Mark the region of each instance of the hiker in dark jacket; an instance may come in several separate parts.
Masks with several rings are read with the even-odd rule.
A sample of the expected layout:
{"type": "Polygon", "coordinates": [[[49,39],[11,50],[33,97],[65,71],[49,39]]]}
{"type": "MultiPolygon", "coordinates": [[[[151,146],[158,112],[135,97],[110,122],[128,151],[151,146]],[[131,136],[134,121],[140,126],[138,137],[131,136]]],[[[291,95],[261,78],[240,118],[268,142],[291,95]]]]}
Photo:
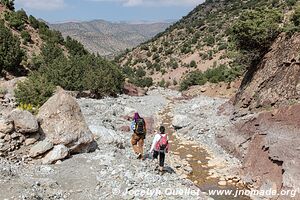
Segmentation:
{"type": "Polygon", "coordinates": [[[159,157],[159,170],[162,175],[164,168],[165,156],[167,152],[168,154],[169,148],[168,137],[166,133],[165,132],[165,127],[163,126],[161,126],[159,130],[159,134],[158,132],[154,137],[151,148],[149,152],[150,154],[153,153],[153,159],[158,159],[158,155],[159,157]]]}
{"type": "Polygon", "coordinates": [[[146,124],[144,119],[137,113],[135,113],[134,116],[134,118],[131,124],[131,129],[133,132],[131,139],[131,143],[134,151],[137,156],[138,159],[143,159],[144,157],[143,153],[144,153],[143,149],[144,143],[144,141],[146,137],[146,124]]]}

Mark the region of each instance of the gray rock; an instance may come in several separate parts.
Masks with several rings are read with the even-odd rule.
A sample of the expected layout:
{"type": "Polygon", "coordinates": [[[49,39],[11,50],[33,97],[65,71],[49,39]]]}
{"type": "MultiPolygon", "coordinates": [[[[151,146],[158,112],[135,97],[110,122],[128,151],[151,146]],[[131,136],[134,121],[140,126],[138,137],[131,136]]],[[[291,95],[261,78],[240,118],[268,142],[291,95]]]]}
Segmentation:
{"type": "Polygon", "coordinates": [[[31,148],[29,153],[30,157],[35,157],[44,153],[48,151],[53,148],[53,143],[49,141],[47,139],[39,142],[31,148]]]}
{"type": "Polygon", "coordinates": [[[25,111],[17,109],[15,109],[10,113],[9,117],[14,123],[14,127],[17,132],[24,133],[33,133],[38,131],[39,127],[37,120],[29,111],[25,111]]]}
{"type": "Polygon", "coordinates": [[[11,133],[13,130],[13,125],[12,121],[2,118],[0,120],[0,133],[5,134],[11,133]]]}
{"type": "Polygon", "coordinates": [[[41,121],[41,128],[46,137],[55,145],[62,144],[70,148],[71,153],[75,153],[88,152],[95,149],[95,143],[92,132],[89,129],[82,114],[79,106],[75,99],[64,91],[60,90],[45,103],[39,110],[38,117],[41,121]]]}
{"type": "Polygon", "coordinates": [[[122,141],[120,136],[118,135],[116,131],[109,129],[108,129],[103,126],[95,125],[90,125],[89,127],[92,132],[94,135],[96,140],[99,142],[106,144],[110,144],[117,143],[122,141]]]}
{"type": "Polygon", "coordinates": [[[180,115],[175,115],[173,119],[172,124],[176,129],[178,129],[186,127],[191,124],[191,120],[185,115],[182,115],[178,114],[180,115]]]}
{"type": "Polygon", "coordinates": [[[51,164],[55,162],[56,161],[63,159],[67,157],[69,153],[69,149],[65,146],[61,144],[62,145],[58,145],[54,146],[54,148],[48,153],[47,154],[42,160],[42,163],[45,164],[51,164]]]}
{"type": "Polygon", "coordinates": [[[291,188],[295,189],[300,188],[300,181],[299,183],[300,177],[299,171],[300,161],[298,160],[291,160],[283,163],[283,167],[285,171],[283,174],[283,186],[288,187],[286,188],[291,188]]]}

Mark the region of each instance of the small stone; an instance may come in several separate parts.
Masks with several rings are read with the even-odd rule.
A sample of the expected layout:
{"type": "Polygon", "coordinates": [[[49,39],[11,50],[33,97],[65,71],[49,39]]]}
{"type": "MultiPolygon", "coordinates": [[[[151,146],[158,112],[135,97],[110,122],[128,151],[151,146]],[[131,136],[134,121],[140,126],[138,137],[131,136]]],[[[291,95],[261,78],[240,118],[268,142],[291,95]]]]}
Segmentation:
{"type": "Polygon", "coordinates": [[[227,182],[225,181],[220,181],[217,183],[221,186],[226,186],[227,184],[227,182]]]}
{"type": "Polygon", "coordinates": [[[15,131],[12,135],[11,133],[11,138],[14,139],[18,137],[19,137],[19,133],[18,135],[15,131]]]}
{"type": "Polygon", "coordinates": [[[38,141],[37,140],[36,138],[35,138],[27,138],[25,141],[25,145],[28,146],[33,144],[38,141]]]}
{"type": "Polygon", "coordinates": [[[0,132],[0,139],[3,139],[6,135],[6,134],[0,132]]]}
{"type": "Polygon", "coordinates": [[[11,140],[11,136],[10,135],[6,135],[4,138],[5,141],[10,141],[11,140]]]}

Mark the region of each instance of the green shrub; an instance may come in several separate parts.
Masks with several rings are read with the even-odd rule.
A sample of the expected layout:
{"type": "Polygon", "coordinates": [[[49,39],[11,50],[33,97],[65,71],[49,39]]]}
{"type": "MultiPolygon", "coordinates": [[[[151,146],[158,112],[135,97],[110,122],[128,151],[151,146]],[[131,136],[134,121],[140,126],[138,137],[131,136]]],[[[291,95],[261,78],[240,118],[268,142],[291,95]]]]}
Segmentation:
{"type": "Polygon", "coordinates": [[[300,6],[298,6],[295,10],[295,12],[292,16],[291,20],[295,26],[299,27],[300,25],[300,6]]]}
{"type": "Polygon", "coordinates": [[[265,9],[249,10],[243,13],[237,21],[232,27],[231,32],[232,37],[235,39],[238,45],[241,49],[250,50],[257,50],[262,52],[269,48],[271,44],[280,32],[280,24],[283,18],[281,13],[276,9],[267,9],[263,8],[265,9]]]}
{"type": "Polygon", "coordinates": [[[166,86],[166,82],[165,79],[162,79],[159,83],[158,85],[161,87],[165,87],[166,86]]]}
{"type": "Polygon", "coordinates": [[[88,63],[87,68],[85,71],[84,77],[83,82],[84,80],[84,88],[85,90],[89,90],[98,97],[111,96],[116,96],[116,95],[121,93],[123,89],[124,79],[124,77],[119,67],[112,62],[106,60],[100,57],[88,56],[87,60],[91,59],[91,63],[85,62],[88,63]]]}
{"type": "Polygon", "coordinates": [[[88,53],[87,51],[81,43],[74,39],[73,39],[69,36],[66,37],[65,45],[68,50],[69,53],[74,56],[77,55],[81,56],[89,54],[88,53]]]}
{"type": "Polygon", "coordinates": [[[22,104],[31,104],[32,106],[37,108],[44,104],[53,94],[55,87],[51,82],[49,82],[47,78],[42,74],[37,72],[34,72],[29,75],[28,79],[22,82],[18,83],[15,93],[16,100],[19,105],[22,104]]]}
{"type": "Polygon", "coordinates": [[[209,69],[203,73],[203,72],[197,70],[189,73],[187,75],[183,80],[180,85],[180,90],[184,90],[188,89],[188,87],[195,85],[203,85],[207,82],[215,83],[224,82],[230,82],[234,80],[238,77],[242,75],[244,69],[239,66],[228,67],[224,65],[220,65],[220,66],[209,69]]]}
{"type": "Polygon", "coordinates": [[[189,66],[192,68],[196,68],[197,66],[197,64],[195,60],[193,60],[191,61],[189,66]]]}
{"type": "Polygon", "coordinates": [[[43,22],[39,21],[39,32],[42,39],[49,43],[58,44],[60,44],[64,45],[64,39],[62,35],[59,31],[54,30],[50,30],[48,26],[48,25],[43,22]]]}
{"type": "Polygon", "coordinates": [[[0,20],[0,68],[0,72],[4,69],[9,71],[13,71],[17,69],[17,68],[20,64],[22,60],[23,55],[24,55],[20,47],[20,42],[18,38],[14,36],[13,35],[11,31],[7,28],[5,27],[4,22],[0,20]]]}
{"type": "Polygon", "coordinates": [[[141,45],[141,50],[143,50],[148,51],[149,49],[150,48],[146,45],[141,45]]]}
{"type": "Polygon", "coordinates": [[[7,7],[8,9],[12,10],[16,9],[14,7],[14,0],[1,0],[0,3],[7,7]]]}
{"type": "Polygon", "coordinates": [[[135,79],[132,83],[136,85],[136,86],[143,87],[149,87],[153,85],[153,79],[150,77],[145,77],[143,78],[139,78],[135,79]]]}
{"type": "Polygon", "coordinates": [[[209,35],[207,36],[202,40],[207,44],[205,45],[212,46],[215,44],[215,38],[213,36],[209,35]]]}
{"type": "Polygon", "coordinates": [[[136,73],[137,77],[141,78],[145,76],[146,74],[145,70],[141,67],[138,67],[135,73],[136,73]]]}
{"type": "Polygon", "coordinates": [[[180,84],[180,90],[182,91],[188,89],[188,87],[192,86],[193,85],[204,85],[207,81],[206,77],[204,75],[201,71],[197,70],[195,71],[193,71],[187,74],[187,75],[182,81],[180,84]]]}
{"type": "Polygon", "coordinates": [[[22,37],[24,45],[25,44],[30,43],[32,41],[31,36],[27,31],[23,30],[21,33],[21,37],[22,37]]]}
{"type": "Polygon", "coordinates": [[[31,26],[35,29],[38,29],[39,27],[39,22],[34,16],[30,15],[29,18],[29,22],[31,26]]]}
{"type": "Polygon", "coordinates": [[[22,13],[23,12],[6,12],[5,15],[5,20],[8,22],[9,26],[15,29],[20,31],[20,30],[24,29],[25,25],[25,22],[24,17],[22,13]]]}
{"type": "Polygon", "coordinates": [[[57,58],[59,57],[63,57],[63,51],[57,44],[50,42],[46,42],[48,43],[45,43],[41,50],[41,54],[43,57],[44,61],[46,64],[51,63],[57,58]]]}
{"type": "Polygon", "coordinates": [[[287,5],[290,6],[290,7],[295,5],[297,1],[298,0],[286,0],[287,5]]]}
{"type": "Polygon", "coordinates": [[[18,109],[23,110],[29,111],[30,112],[34,114],[37,114],[38,109],[33,106],[32,104],[20,103],[19,102],[18,109]]]}

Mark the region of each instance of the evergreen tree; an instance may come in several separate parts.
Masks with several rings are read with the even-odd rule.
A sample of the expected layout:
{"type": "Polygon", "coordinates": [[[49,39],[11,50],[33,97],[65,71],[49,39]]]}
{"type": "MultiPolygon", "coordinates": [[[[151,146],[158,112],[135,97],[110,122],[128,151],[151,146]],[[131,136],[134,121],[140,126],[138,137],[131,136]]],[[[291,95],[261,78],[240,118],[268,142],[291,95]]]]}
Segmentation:
{"type": "Polygon", "coordinates": [[[2,68],[6,70],[12,71],[17,69],[17,68],[20,64],[22,60],[23,54],[22,50],[20,48],[20,42],[18,38],[14,36],[13,35],[11,31],[7,28],[5,26],[3,21],[0,21],[0,71],[2,71],[2,68]]]}

